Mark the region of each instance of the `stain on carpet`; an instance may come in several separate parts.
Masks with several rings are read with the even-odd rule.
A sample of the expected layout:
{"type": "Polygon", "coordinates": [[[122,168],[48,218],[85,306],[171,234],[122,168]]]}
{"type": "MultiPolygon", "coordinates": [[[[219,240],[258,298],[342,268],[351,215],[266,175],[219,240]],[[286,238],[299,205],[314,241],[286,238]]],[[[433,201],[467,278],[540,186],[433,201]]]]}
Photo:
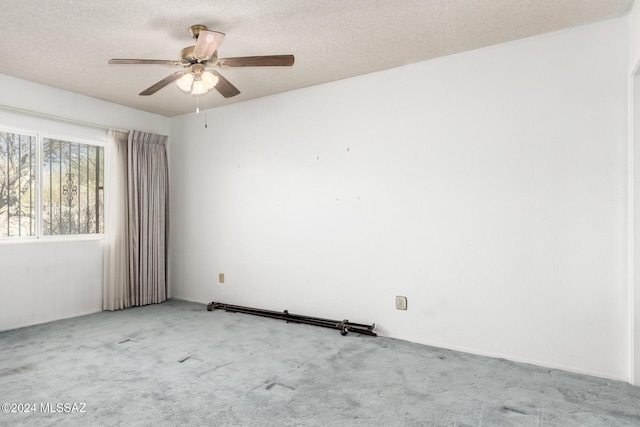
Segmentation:
{"type": "Polygon", "coordinates": [[[185,356],[179,359],[178,358],[178,363],[185,363],[185,362],[190,363],[197,362],[195,363],[201,362],[203,361],[193,356],[185,356]]]}
{"type": "Polygon", "coordinates": [[[524,410],[507,406],[502,406],[500,409],[501,412],[506,413],[513,413],[523,415],[528,415],[528,413],[524,410]]]}
{"type": "Polygon", "coordinates": [[[278,386],[294,391],[295,389],[296,391],[295,387],[294,387],[284,384],[276,382],[272,382],[266,386],[266,390],[271,390],[273,387],[278,386]]]}
{"type": "Polygon", "coordinates": [[[30,371],[33,370],[35,365],[31,364],[26,364],[28,365],[23,365],[18,367],[10,368],[0,369],[0,377],[22,374],[30,371]]]}

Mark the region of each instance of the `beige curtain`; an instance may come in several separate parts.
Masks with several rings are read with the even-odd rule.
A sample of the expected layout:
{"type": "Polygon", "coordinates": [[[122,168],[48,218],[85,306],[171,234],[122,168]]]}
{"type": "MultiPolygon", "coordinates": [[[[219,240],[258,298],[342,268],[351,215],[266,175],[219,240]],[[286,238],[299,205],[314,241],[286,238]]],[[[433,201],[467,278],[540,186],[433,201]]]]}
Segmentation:
{"type": "Polygon", "coordinates": [[[106,205],[107,211],[105,216],[106,226],[104,256],[103,296],[103,310],[114,310],[131,307],[129,269],[128,193],[127,160],[129,133],[111,130],[108,133],[108,144],[107,148],[109,152],[106,177],[107,181],[107,198],[106,205]]]}
{"type": "Polygon", "coordinates": [[[129,264],[132,305],[144,305],[166,301],[167,289],[167,257],[169,224],[168,199],[168,164],[166,150],[167,136],[153,134],[136,131],[130,131],[128,143],[128,186],[129,264]]]}

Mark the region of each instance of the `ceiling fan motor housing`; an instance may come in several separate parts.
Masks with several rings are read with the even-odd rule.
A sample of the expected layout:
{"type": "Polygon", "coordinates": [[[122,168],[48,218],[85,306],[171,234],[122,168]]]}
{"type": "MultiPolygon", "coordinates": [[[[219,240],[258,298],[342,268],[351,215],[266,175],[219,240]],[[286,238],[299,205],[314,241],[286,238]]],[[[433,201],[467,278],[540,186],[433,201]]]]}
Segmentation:
{"type": "Polygon", "coordinates": [[[197,39],[201,31],[205,31],[209,29],[204,25],[198,24],[196,25],[192,25],[189,29],[190,34],[191,34],[194,39],[197,39]]]}
{"type": "Polygon", "coordinates": [[[192,66],[191,64],[190,70],[196,77],[200,76],[205,70],[205,66],[202,64],[193,64],[192,66]]]}
{"type": "Polygon", "coordinates": [[[184,62],[189,62],[183,65],[187,66],[190,64],[205,62],[215,63],[218,60],[217,51],[215,51],[209,60],[203,61],[195,56],[194,53],[195,45],[194,45],[183,48],[180,52],[180,60],[184,62]]]}

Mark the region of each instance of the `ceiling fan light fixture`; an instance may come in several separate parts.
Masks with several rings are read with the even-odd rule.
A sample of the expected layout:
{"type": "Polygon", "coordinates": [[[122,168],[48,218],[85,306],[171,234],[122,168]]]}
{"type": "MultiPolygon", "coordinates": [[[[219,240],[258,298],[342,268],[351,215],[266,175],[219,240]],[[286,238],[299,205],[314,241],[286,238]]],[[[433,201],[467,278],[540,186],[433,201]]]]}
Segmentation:
{"type": "Polygon", "coordinates": [[[205,87],[208,90],[213,88],[218,82],[219,78],[212,73],[208,71],[206,71],[202,73],[201,77],[205,87]]]}
{"type": "Polygon", "coordinates": [[[192,83],[194,82],[194,78],[193,74],[189,72],[189,73],[184,74],[181,78],[177,80],[177,84],[180,89],[186,92],[187,92],[191,91],[192,83]]]}
{"type": "Polygon", "coordinates": [[[208,90],[202,80],[195,80],[193,83],[192,90],[191,94],[195,95],[205,94],[208,90]]]}

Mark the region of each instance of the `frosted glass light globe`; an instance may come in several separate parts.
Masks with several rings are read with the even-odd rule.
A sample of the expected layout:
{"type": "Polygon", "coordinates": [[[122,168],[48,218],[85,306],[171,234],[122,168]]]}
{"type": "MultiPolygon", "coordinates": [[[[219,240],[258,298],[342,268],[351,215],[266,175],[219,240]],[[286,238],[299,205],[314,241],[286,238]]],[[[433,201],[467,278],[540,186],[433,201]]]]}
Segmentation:
{"type": "Polygon", "coordinates": [[[180,89],[186,92],[189,92],[194,79],[193,74],[189,73],[187,73],[177,80],[177,84],[180,89]]]}
{"type": "Polygon", "coordinates": [[[204,82],[201,80],[197,80],[193,82],[192,94],[197,95],[206,93],[208,89],[205,86],[204,82]]]}
{"type": "Polygon", "coordinates": [[[208,90],[212,88],[217,84],[218,80],[219,80],[217,76],[208,71],[206,71],[202,73],[202,81],[203,81],[206,88],[208,90]]]}

